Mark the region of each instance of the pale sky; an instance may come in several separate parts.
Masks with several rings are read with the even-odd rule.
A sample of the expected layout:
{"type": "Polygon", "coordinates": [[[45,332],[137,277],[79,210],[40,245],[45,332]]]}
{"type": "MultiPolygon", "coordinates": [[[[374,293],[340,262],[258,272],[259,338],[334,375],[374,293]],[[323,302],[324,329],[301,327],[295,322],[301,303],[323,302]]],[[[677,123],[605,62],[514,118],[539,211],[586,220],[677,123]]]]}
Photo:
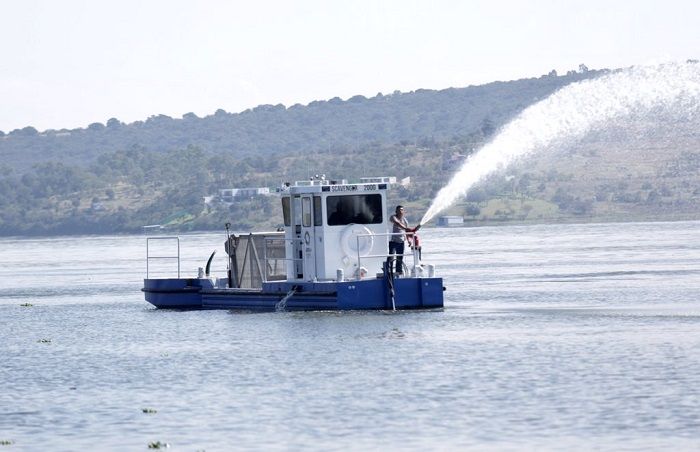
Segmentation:
{"type": "Polygon", "coordinates": [[[30,125],[40,130],[82,127],[114,117],[128,123],[162,113],[177,118],[190,111],[205,117],[220,108],[233,113],[262,104],[306,104],[313,100],[414,90],[420,88],[439,89],[538,76],[557,68],[561,73],[585,63],[589,68],[618,67],[700,57],[700,3],[696,0],[601,0],[379,1],[263,1],[167,0],[77,1],[1,0],[0,5],[0,130],[7,132],[30,125]]]}

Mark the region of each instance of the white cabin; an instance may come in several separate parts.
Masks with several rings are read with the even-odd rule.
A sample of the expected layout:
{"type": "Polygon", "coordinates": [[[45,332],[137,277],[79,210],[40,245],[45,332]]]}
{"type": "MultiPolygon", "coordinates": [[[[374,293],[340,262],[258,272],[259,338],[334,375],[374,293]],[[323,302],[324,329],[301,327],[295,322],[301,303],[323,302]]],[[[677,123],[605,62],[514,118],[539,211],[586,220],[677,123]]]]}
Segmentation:
{"type": "Polygon", "coordinates": [[[349,279],[362,278],[365,274],[373,276],[382,271],[382,264],[385,260],[388,247],[388,221],[386,202],[387,183],[369,183],[349,184],[345,181],[336,182],[322,178],[296,183],[283,188],[282,198],[287,264],[287,281],[336,281],[341,274],[349,279]]]}

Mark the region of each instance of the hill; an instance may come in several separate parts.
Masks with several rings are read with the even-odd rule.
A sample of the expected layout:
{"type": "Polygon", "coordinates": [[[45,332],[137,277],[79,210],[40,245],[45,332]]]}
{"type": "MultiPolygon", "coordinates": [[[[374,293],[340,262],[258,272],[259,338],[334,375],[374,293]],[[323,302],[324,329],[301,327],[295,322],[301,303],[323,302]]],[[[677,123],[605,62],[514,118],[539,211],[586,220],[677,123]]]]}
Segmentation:
{"type": "Polygon", "coordinates": [[[126,125],[113,117],[105,123],[94,123],[85,128],[38,131],[30,126],[0,134],[0,155],[6,171],[11,169],[18,173],[28,170],[35,164],[51,160],[86,167],[103,154],[136,147],[158,153],[195,146],[205,152],[236,157],[330,150],[341,152],[371,144],[391,144],[403,141],[412,143],[449,140],[454,137],[465,136],[479,129],[493,130],[535,101],[546,97],[556,90],[570,83],[595,76],[605,71],[586,70],[562,76],[551,74],[536,78],[441,90],[418,90],[408,93],[378,94],[374,97],[355,96],[345,100],[335,98],[325,101],[314,101],[305,106],[262,105],[239,113],[228,113],[220,109],[212,115],[200,118],[190,112],[179,119],[158,115],[126,125]]]}
{"type": "MultiPolygon", "coordinates": [[[[239,114],[219,112],[210,117],[176,119],[159,117],[128,125],[112,122],[73,131],[35,131],[23,129],[0,137],[5,162],[0,175],[0,235],[27,235],[138,232],[145,225],[160,224],[177,231],[219,229],[228,221],[237,230],[268,230],[281,224],[279,201],[276,196],[256,196],[238,199],[232,203],[204,200],[224,188],[278,186],[285,181],[301,180],[318,173],[351,179],[367,176],[411,177],[411,184],[390,191],[390,204],[406,203],[417,216],[426,209],[436,193],[472,153],[483,145],[502,123],[533,102],[565,84],[604,72],[592,71],[560,77],[552,76],[459,89],[428,91],[320,102],[290,108],[262,106],[239,114]]],[[[604,124],[578,141],[545,150],[494,175],[469,192],[468,196],[445,213],[464,216],[468,223],[579,221],[700,219],[700,117],[681,118],[661,113],[649,116],[624,118],[604,124]]]]}

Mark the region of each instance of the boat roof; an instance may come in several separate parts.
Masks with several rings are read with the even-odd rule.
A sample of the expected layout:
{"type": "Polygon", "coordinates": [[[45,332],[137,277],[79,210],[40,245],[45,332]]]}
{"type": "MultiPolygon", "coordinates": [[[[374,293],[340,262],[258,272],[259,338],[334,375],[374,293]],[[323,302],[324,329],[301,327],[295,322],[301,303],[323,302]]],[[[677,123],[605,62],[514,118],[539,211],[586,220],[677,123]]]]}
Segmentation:
{"type": "Polygon", "coordinates": [[[348,183],[346,179],[338,180],[331,180],[323,178],[314,178],[304,181],[297,181],[293,184],[287,183],[282,187],[281,191],[293,194],[332,192],[340,193],[343,192],[363,192],[370,191],[387,190],[390,184],[386,183],[364,182],[356,183],[348,183]]]}

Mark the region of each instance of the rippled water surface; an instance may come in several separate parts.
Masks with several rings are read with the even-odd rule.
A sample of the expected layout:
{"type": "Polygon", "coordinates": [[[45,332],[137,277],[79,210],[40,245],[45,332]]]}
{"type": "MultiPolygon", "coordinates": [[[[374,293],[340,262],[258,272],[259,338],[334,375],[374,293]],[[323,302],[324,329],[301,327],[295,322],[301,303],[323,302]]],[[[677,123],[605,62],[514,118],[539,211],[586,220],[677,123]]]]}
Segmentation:
{"type": "MultiPolygon", "coordinates": [[[[444,310],[427,312],[270,313],[252,314],[212,311],[181,312],[152,309],[139,291],[145,270],[145,236],[0,239],[0,441],[9,441],[0,450],[146,450],[150,442],[170,443],[171,450],[284,449],[594,449],[696,449],[700,443],[700,228],[698,222],[585,225],[557,225],[424,230],[424,259],[435,264],[447,287],[444,310]]],[[[183,273],[192,276],[216,248],[215,268],[224,269],[223,234],[182,235],[183,273]]]]}

